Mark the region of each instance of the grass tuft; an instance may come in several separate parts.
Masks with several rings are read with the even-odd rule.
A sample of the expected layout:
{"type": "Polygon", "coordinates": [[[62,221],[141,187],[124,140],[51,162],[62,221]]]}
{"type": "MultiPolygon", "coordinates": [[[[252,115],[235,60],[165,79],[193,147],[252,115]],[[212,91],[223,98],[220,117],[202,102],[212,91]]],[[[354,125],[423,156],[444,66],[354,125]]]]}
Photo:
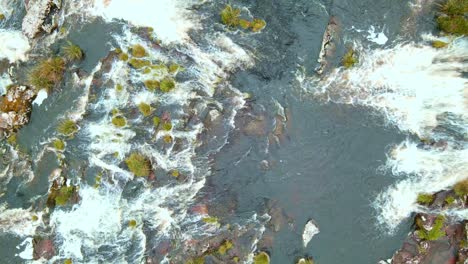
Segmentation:
{"type": "Polygon", "coordinates": [[[253,263],[256,264],[268,264],[270,263],[270,259],[268,254],[264,252],[259,252],[254,256],[254,260],[253,263]]]}
{"type": "Polygon", "coordinates": [[[74,61],[78,61],[82,60],[83,56],[83,53],[80,47],[68,41],[68,44],[62,48],[62,51],[66,60],[70,62],[74,61]]]}
{"type": "Polygon", "coordinates": [[[146,57],[147,55],[147,53],[144,47],[139,44],[137,44],[132,47],[132,55],[135,57],[139,58],[146,57]]]}
{"type": "Polygon", "coordinates": [[[455,183],[454,190],[457,196],[462,197],[468,195],[468,179],[466,179],[456,184],[455,183]]]}
{"type": "Polygon", "coordinates": [[[241,10],[239,9],[234,8],[230,5],[226,5],[226,7],[220,12],[221,22],[225,25],[229,27],[235,27],[239,25],[239,18],[241,10]]]}
{"type": "Polygon", "coordinates": [[[133,58],[131,59],[130,59],[129,63],[132,67],[136,69],[140,69],[144,67],[150,66],[151,65],[150,61],[138,59],[133,58]]]}
{"type": "Polygon", "coordinates": [[[63,151],[65,149],[65,145],[64,141],[60,140],[61,139],[57,139],[53,141],[53,145],[56,150],[63,151]]]}
{"type": "Polygon", "coordinates": [[[442,237],[446,235],[445,231],[441,229],[443,229],[443,227],[445,219],[442,215],[439,215],[434,222],[432,229],[428,231],[424,230],[418,230],[417,233],[420,239],[432,241],[437,240],[442,237]]]}
{"type": "Polygon", "coordinates": [[[140,103],[138,106],[138,107],[140,111],[143,115],[143,116],[147,117],[147,116],[151,115],[152,111],[152,109],[150,105],[145,103],[140,103]]]}
{"type": "Polygon", "coordinates": [[[168,92],[169,92],[175,88],[175,81],[173,79],[169,78],[164,78],[160,83],[160,90],[167,93],[168,92]]]}
{"type": "Polygon", "coordinates": [[[251,27],[253,32],[258,32],[264,29],[266,25],[266,24],[265,20],[256,18],[251,22],[251,27]]]}
{"type": "Polygon", "coordinates": [[[433,202],[434,198],[435,197],[431,194],[422,193],[418,195],[417,199],[417,203],[423,205],[429,205],[433,202]]]}
{"type": "Polygon", "coordinates": [[[160,119],[160,118],[156,116],[154,117],[153,118],[153,124],[155,128],[158,128],[161,120],[160,119]]]}
{"type": "Polygon", "coordinates": [[[61,121],[57,129],[58,132],[64,135],[68,136],[72,135],[78,131],[78,127],[74,121],[70,119],[66,119],[66,120],[61,121]]]}
{"type": "Polygon", "coordinates": [[[444,48],[448,46],[448,43],[438,40],[436,40],[432,42],[432,46],[437,49],[439,49],[444,48]]]}
{"type": "Polygon", "coordinates": [[[123,127],[127,125],[125,117],[121,116],[116,116],[112,118],[112,124],[117,127],[123,127]]]}
{"type": "Polygon", "coordinates": [[[135,176],[140,177],[144,177],[149,175],[150,169],[150,162],[146,157],[141,154],[137,153],[132,153],[125,161],[129,169],[135,176]]]}
{"type": "Polygon", "coordinates": [[[353,50],[355,49],[348,49],[347,53],[344,56],[342,60],[342,63],[344,67],[348,69],[352,67],[358,62],[358,58],[356,52],[353,50]]]}
{"type": "Polygon", "coordinates": [[[39,89],[43,88],[50,89],[56,85],[62,80],[65,69],[65,60],[59,57],[55,57],[43,61],[38,64],[32,71],[29,76],[29,81],[35,88],[39,89]]]}
{"type": "Polygon", "coordinates": [[[159,88],[160,84],[159,81],[155,80],[146,80],[144,83],[145,85],[148,90],[153,91],[159,88]]]}

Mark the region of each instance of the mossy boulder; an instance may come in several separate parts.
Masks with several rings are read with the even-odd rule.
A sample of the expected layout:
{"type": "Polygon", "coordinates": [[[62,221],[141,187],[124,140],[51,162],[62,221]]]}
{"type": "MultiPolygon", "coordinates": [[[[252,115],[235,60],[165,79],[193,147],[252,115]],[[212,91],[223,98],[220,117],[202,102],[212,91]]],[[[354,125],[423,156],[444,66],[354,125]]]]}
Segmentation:
{"type": "Polygon", "coordinates": [[[251,28],[253,32],[259,32],[265,28],[266,24],[265,20],[256,18],[250,23],[251,28]]]}
{"type": "Polygon", "coordinates": [[[441,215],[439,215],[435,220],[433,225],[431,229],[429,230],[421,229],[417,231],[417,234],[420,239],[432,241],[437,240],[445,236],[446,234],[444,229],[443,228],[445,220],[445,218],[441,215]]]}
{"type": "Polygon", "coordinates": [[[151,65],[151,61],[133,58],[129,60],[129,64],[134,68],[136,69],[140,69],[144,67],[150,66],[151,65]]]}
{"type": "Polygon", "coordinates": [[[76,202],[78,199],[78,192],[77,194],[78,188],[75,186],[68,186],[66,183],[66,179],[56,179],[58,180],[54,180],[50,189],[47,201],[47,205],[50,207],[60,206],[64,206],[71,202],[76,202]]]}
{"type": "Polygon", "coordinates": [[[74,134],[78,131],[78,127],[76,123],[73,120],[69,119],[65,119],[67,120],[62,120],[57,128],[57,131],[61,134],[66,136],[70,136],[74,134]]]}
{"type": "Polygon", "coordinates": [[[53,142],[53,145],[55,149],[59,151],[63,151],[65,148],[65,142],[59,139],[55,139],[53,142]]]}
{"type": "Polygon", "coordinates": [[[268,264],[270,263],[270,259],[269,255],[265,252],[259,252],[254,256],[254,260],[253,263],[256,264],[268,264]]]}
{"type": "Polygon", "coordinates": [[[314,262],[312,258],[302,258],[298,260],[296,264],[314,264],[314,262]]]}
{"type": "Polygon", "coordinates": [[[20,128],[29,122],[30,114],[32,110],[32,101],[35,99],[36,95],[35,91],[31,89],[26,86],[9,86],[5,95],[0,97],[0,139],[10,136],[20,128]]]}
{"type": "Polygon", "coordinates": [[[432,46],[437,49],[439,49],[444,48],[448,46],[448,43],[444,42],[445,41],[436,40],[432,42],[432,46]]]}
{"type": "Polygon", "coordinates": [[[132,153],[125,161],[126,164],[129,169],[135,176],[140,177],[144,177],[148,176],[151,170],[151,164],[148,158],[147,158],[143,155],[139,153],[132,153]]]}
{"type": "Polygon", "coordinates": [[[132,46],[132,56],[137,57],[135,58],[139,58],[146,57],[148,55],[144,47],[139,44],[135,44],[137,45],[132,46]]]}
{"type": "Polygon", "coordinates": [[[146,80],[144,83],[147,89],[151,91],[153,91],[159,88],[160,86],[160,85],[159,81],[155,80],[146,80]]]}
{"type": "Polygon", "coordinates": [[[163,92],[169,92],[174,89],[176,85],[174,80],[170,78],[164,78],[160,83],[160,90],[163,92]]]}
{"type": "Polygon", "coordinates": [[[121,116],[116,116],[112,118],[112,122],[114,126],[118,127],[122,127],[126,126],[127,123],[125,117],[121,116]]]}
{"type": "Polygon", "coordinates": [[[147,116],[151,115],[152,111],[152,109],[150,105],[142,102],[142,103],[139,104],[138,107],[143,116],[147,117],[147,116]]]}
{"type": "Polygon", "coordinates": [[[357,54],[354,49],[348,49],[348,50],[345,54],[342,60],[342,63],[345,68],[348,69],[352,67],[358,62],[358,58],[357,54]]]}

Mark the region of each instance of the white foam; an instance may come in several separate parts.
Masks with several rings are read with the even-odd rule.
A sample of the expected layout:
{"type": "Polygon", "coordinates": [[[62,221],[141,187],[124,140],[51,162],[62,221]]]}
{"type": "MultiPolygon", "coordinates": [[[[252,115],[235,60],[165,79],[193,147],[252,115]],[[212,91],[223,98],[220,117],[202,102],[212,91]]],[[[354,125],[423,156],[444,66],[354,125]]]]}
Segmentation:
{"type": "Polygon", "coordinates": [[[109,1],[95,0],[93,8],[89,10],[92,14],[104,17],[109,20],[118,19],[122,19],[127,21],[136,26],[142,26],[153,27],[154,31],[159,39],[166,43],[181,43],[188,39],[188,31],[196,27],[197,21],[190,17],[186,9],[190,1],[170,0],[115,0],[109,1]]]}
{"type": "Polygon", "coordinates": [[[48,95],[47,90],[43,89],[41,89],[37,94],[37,96],[33,102],[33,104],[35,104],[39,106],[42,104],[45,99],[47,99],[48,95]]]}
{"type": "Polygon", "coordinates": [[[11,63],[18,61],[25,61],[27,58],[27,53],[31,48],[29,44],[28,39],[23,35],[21,31],[6,30],[0,29],[0,59],[7,59],[11,63]]]}
{"type": "Polygon", "coordinates": [[[2,204],[0,207],[0,231],[16,235],[20,237],[33,236],[37,227],[41,224],[41,213],[35,214],[29,210],[20,208],[15,208],[7,209],[6,205],[2,204]],[[38,219],[37,221],[32,221],[33,215],[37,215],[38,219]]]}
{"type": "Polygon", "coordinates": [[[388,37],[384,34],[383,30],[382,32],[376,32],[376,30],[374,26],[373,27],[372,25],[368,31],[369,36],[368,34],[367,38],[368,40],[377,44],[382,45],[386,44],[388,40],[388,37]]]}
{"type": "Polygon", "coordinates": [[[6,88],[13,83],[9,75],[10,74],[4,73],[0,76],[0,96],[4,95],[6,92],[6,88]]]}

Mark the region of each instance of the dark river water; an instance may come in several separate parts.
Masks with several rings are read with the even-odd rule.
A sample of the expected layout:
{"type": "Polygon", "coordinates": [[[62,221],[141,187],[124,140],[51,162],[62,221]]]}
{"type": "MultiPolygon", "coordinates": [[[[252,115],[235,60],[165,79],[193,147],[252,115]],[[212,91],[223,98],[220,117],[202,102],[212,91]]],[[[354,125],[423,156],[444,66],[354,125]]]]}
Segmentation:
{"type": "MultiPolygon", "coordinates": [[[[416,32],[433,29],[434,25],[432,19],[418,18],[413,31],[402,31],[412,11],[407,1],[368,1],[340,0],[334,1],[302,0],[247,0],[229,2],[234,5],[247,7],[251,13],[266,20],[268,25],[261,33],[252,35],[235,32],[225,33],[232,41],[251,53],[256,60],[252,68],[236,70],[225,82],[250,96],[234,118],[235,128],[223,130],[219,135],[228,141],[219,151],[214,151],[215,147],[200,145],[191,159],[207,158],[212,171],[194,198],[194,203],[206,202],[210,213],[221,219],[236,219],[240,223],[253,214],[263,215],[268,212],[269,203],[282,211],[288,220],[275,232],[267,226],[264,234],[270,241],[260,240],[257,249],[269,252],[272,264],[293,263],[298,257],[313,256],[317,263],[342,263],[371,264],[390,257],[400,246],[410,229],[410,219],[406,219],[391,234],[377,222],[378,212],[374,206],[375,198],[397,180],[389,170],[383,170],[389,149],[407,138],[409,134],[387,123],[383,115],[368,107],[332,103],[313,96],[302,88],[299,73],[313,77],[320,50],[323,34],[331,16],[337,17],[340,23],[340,37],[331,65],[338,67],[347,47],[355,41],[369,49],[389,47],[399,42],[420,39],[416,32]],[[268,130],[273,126],[278,109],[284,110],[289,121],[278,142],[271,141],[268,130]],[[320,231],[305,248],[301,236],[305,225],[310,218],[318,224],[320,231]],[[246,131],[246,125],[253,117],[265,119],[265,128],[253,133],[246,131]],[[388,40],[380,44],[368,40],[370,26],[377,32],[383,32],[388,40]]],[[[32,163],[31,168],[35,175],[34,182],[25,184],[21,179],[13,177],[0,201],[10,208],[41,208],[49,187],[48,176],[60,165],[52,152],[43,152],[44,145],[53,137],[60,118],[76,104],[83,91],[82,87],[73,85],[73,78],[68,75],[60,92],[49,95],[42,105],[34,107],[30,123],[18,133],[18,144],[33,160],[40,155],[41,159],[32,163]]],[[[96,163],[88,166],[92,152],[88,148],[95,138],[85,133],[107,113],[98,102],[103,102],[113,96],[99,90],[94,92],[97,99],[89,102],[81,122],[82,129],[76,137],[67,141],[66,157],[69,174],[82,179],[82,184],[92,185],[92,176],[98,171],[96,163]]],[[[72,25],[67,39],[78,45],[85,51],[86,59],[76,66],[89,74],[117,43],[113,36],[122,34],[124,21],[109,23],[99,18],[76,25],[72,25]]],[[[204,16],[202,28],[190,32],[193,41],[202,46],[208,33],[220,30],[218,13],[225,5],[225,1],[214,1],[195,9],[204,16]]],[[[26,261],[14,255],[24,250],[16,247],[25,239],[4,231],[0,237],[0,263],[22,263],[26,261]]],[[[131,149],[145,149],[144,142],[150,144],[151,137],[144,135],[147,124],[135,120],[136,137],[131,139],[131,149]]],[[[130,199],[143,183],[127,183],[121,176],[113,179],[123,187],[123,197],[130,199]]],[[[20,29],[19,23],[12,20],[1,26],[11,29],[20,29]]],[[[75,259],[73,263],[97,263],[85,256],[75,259]]],[[[103,258],[98,263],[123,263],[121,259],[103,258]]],[[[229,98],[221,93],[213,97],[224,104],[229,98]]],[[[50,49],[58,49],[65,40],[58,40],[50,49]]],[[[167,108],[177,112],[177,104],[168,104],[167,108]]],[[[126,115],[132,115],[132,111],[124,106],[126,115]]],[[[232,105],[225,103],[226,113],[232,105]]],[[[200,177],[195,169],[193,179],[200,177]]],[[[128,210],[139,211],[128,204],[128,210]]],[[[24,66],[34,61],[33,56],[24,66]]],[[[176,56],[170,51],[168,57],[176,56]]],[[[90,251],[82,250],[84,256],[90,251]]]]}

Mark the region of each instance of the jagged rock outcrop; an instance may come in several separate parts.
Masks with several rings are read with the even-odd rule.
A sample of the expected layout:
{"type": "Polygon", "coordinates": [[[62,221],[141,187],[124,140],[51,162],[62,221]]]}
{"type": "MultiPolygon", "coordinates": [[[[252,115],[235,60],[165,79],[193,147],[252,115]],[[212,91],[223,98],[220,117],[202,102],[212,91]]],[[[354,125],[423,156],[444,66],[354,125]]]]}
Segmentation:
{"type": "Polygon", "coordinates": [[[322,45],[318,60],[319,65],[316,69],[317,74],[322,74],[328,66],[329,60],[334,56],[336,49],[336,45],[339,37],[340,25],[339,21],[336,17],[332,16],[330,19],[326,29],[323,36],[322,45]]]}
{"type": "Polygon", "coordinates": [[[32,101],[36,98],[36,93],[31,89],[25,86],[10,86],[6,94],[0,98],[0,139],[7,137],[24,125],[29,122],[29,119],[32,108],[32,101]]]}
{"type": "Polygon", "coordinates": [[[29,38],[34,38],[38,33],[42,31],[51,32],[56,25],[53,21],[46,22],[53,12],[61,7],[61,0],[30,0],[25,3],[27,12],[23,20],[22,26],[22,30],[25,35],[29,38]]]}

